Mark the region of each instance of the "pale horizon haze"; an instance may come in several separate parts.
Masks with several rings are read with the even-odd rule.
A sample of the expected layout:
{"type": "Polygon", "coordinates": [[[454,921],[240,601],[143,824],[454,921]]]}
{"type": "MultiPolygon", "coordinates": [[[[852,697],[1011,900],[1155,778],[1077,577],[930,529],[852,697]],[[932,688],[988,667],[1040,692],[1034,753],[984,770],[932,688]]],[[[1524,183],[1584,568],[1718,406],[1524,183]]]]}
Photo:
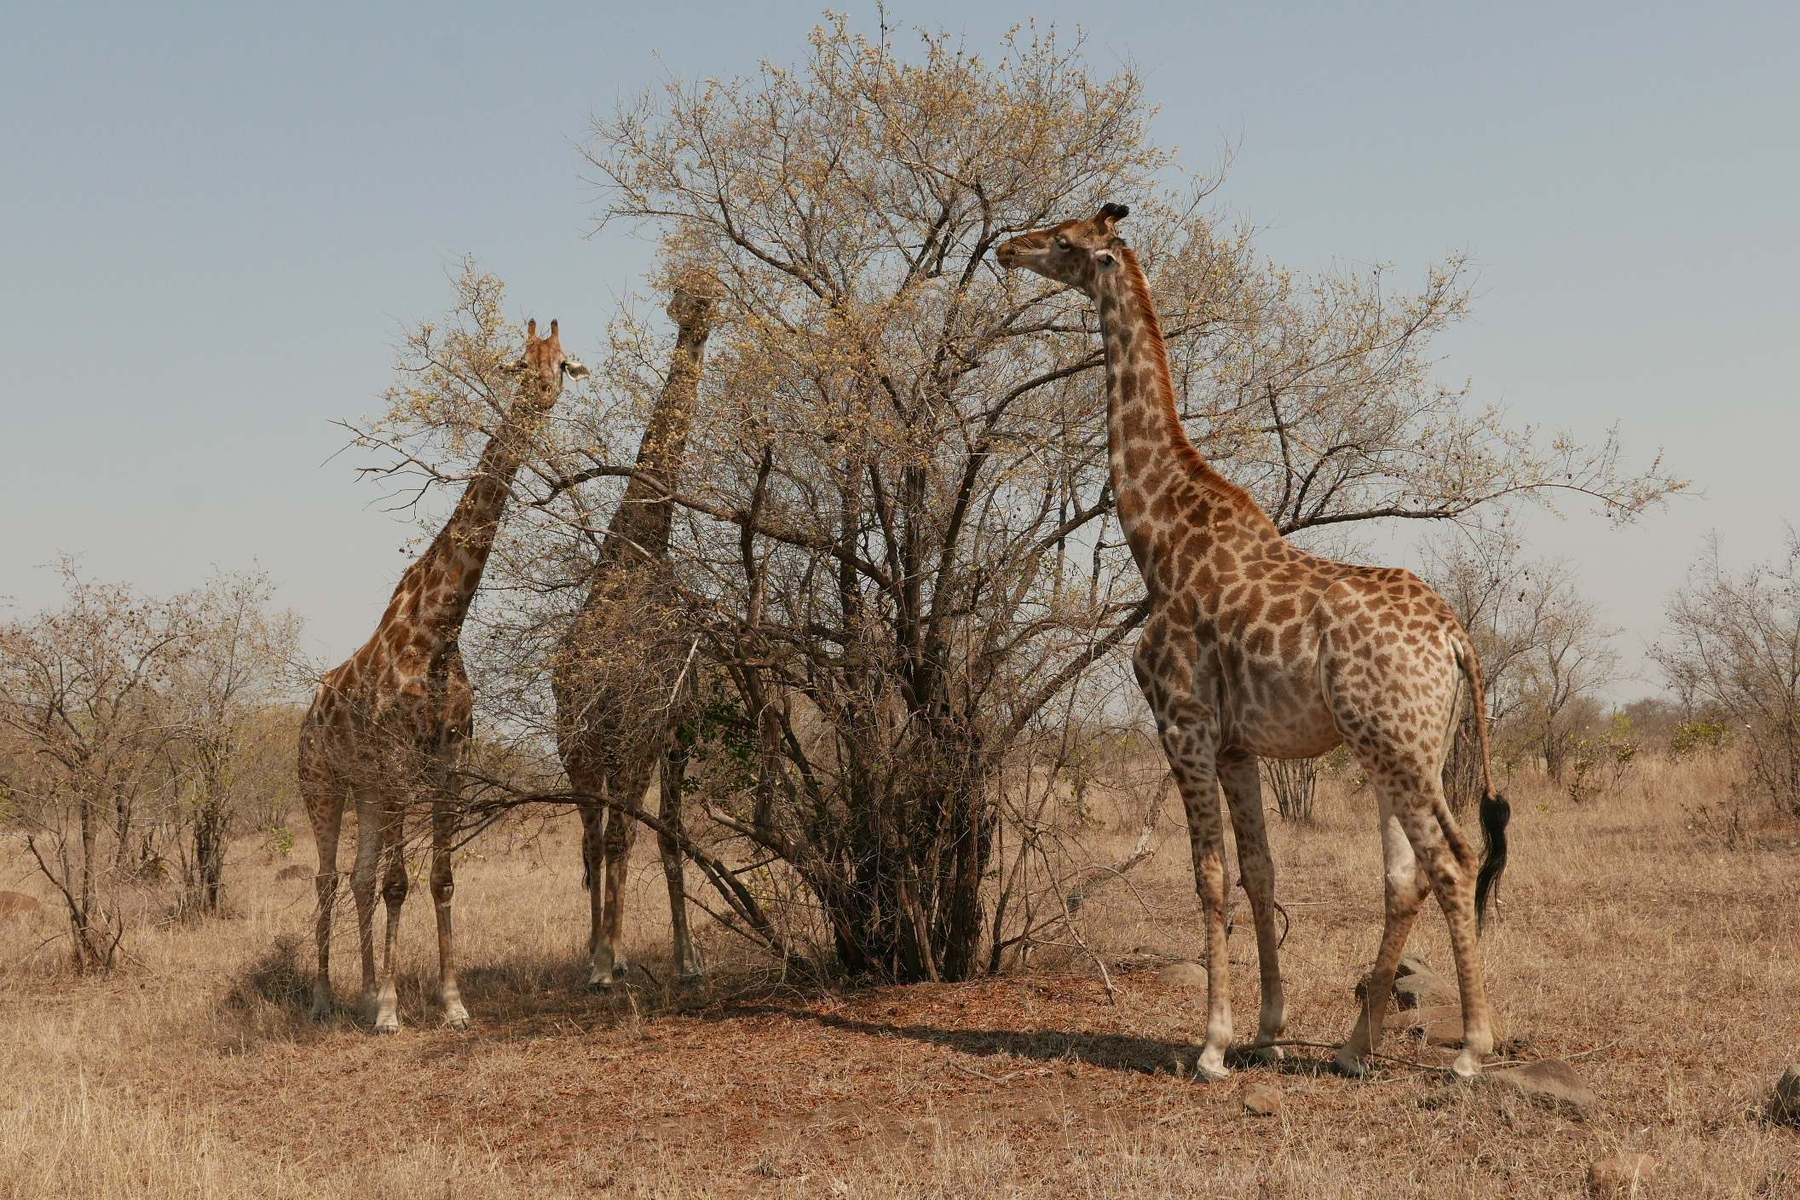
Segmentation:
{"type": "MultiPolygon", "coordinates": [[[[5,219],[0,231],[0,596],[27,613],[57,599],[51,561],[73,553],[87,574],[164,594],[196,585],[212,570],[262,566],[306,623],[308,652],[335,662],[367,637],[398,574],[413,524],[383,512],[333,422],[377,412],[402,327],[447,307],[452,273],[465,254],[507,282],[512,316],[560,317],[570,349],[593,362],[622,295],[641,291],[650,246],[620,226],[592,232],[600,200],[579,155],[591,118],[668,79],[726,78],[801,59],[821,9],[811,5],[572,5],[510,6],[31,6],[9,14],[0,53],[5,219]]],[[[1563,519],[1527,516],[1527,553],[1560,558],[1620,635],[1621,659],[1639,675],[1614,687],[1615,700],[1658,689],[1641,648],[1659,634],[1664,602],[1712,530],[1735,565],[1772,557],[1799,511],[1793,462],[1800,437],[1800,238],[1800,5],[1259,5],[1055,4],[1004,9],[936,3],[890,7],[903,50],[915,25],[946,29],[987,55],[1016,21],[1083,30],[1093,69],[1136,69],[1159,112],[1153,132],[1195,170],[1232,158],[1215,207],[1258,228],[1261,252],[1302,272],[1384,262],[1405,287],[1446,254],[1467,253],[1475,271],[1473,316],[1436,345],[1441,376],[1526,423],[1592,440],[1619,425],[1629,468],[1663,459],[1693,490],[1622,530],[1572,500],[1563,519]]],[[[848,6],[853,27],[874,33],[874,7],[848,6]]]]}

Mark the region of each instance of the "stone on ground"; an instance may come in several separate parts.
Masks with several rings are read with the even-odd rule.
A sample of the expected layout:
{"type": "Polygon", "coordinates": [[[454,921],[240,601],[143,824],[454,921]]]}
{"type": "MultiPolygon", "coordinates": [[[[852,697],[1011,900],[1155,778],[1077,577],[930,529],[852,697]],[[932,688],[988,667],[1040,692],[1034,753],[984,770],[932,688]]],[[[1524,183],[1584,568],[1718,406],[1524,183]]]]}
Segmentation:
{"type": "Polygon", "coordinates": [[[1655,1162],[1649,1154],[1630,1152],[1620,1152],[1598,1159],[1590,1165],[1588,1176],[1588,1190],[1594,1200],[1628,1200],[1639,1195],[1639,1189],[1655,1170],[1655,1162]]]}
{"type": "Polygon", "coordinates": [[[1769,1112],[1772,1119],[1778,1122],[1800,1127],[1800,1064],[1788,1068],[1777,1083],[1771,1099],[1769,1112]]]}
{"type": "Polygon", "coordinates": [[[1197,963],[1182,961],[1168,964],[1158,971],[1158,981],[1168,986],[1205,990],[1208,984],[1208,975],[1205,967],[1197,963]]]}
{"type": "MultiPolygon", "coordinates": [[[[1405,1011],[1436,1004],[1457,1003],[1461,1000],[1455,981],[1447,981],[1437,975],[1423,959],[1413,955],[1406,955],[1396,967],[1395,981],[1390,997],[1390,1007],[1405,1011]]],[[[1368,978],[1367,972],[1357,980],[1354,990],[1355,997],[1360,1003],[1366,1000],[1368,978]]]]}
{"type": "Polygon", "coordinates": [[[1599,1098],[1587,1085],[1573,1066],[1563,1060],[1545,1060],[1518,1066],[1485,1071],[1477,1078],[1492,1087],[1513,1093],[1546,1107],[1559,1108],[1576,1115],[1585,1115],[1599,1107],[1599,1098]]]}
{"type": "Polygon", "coordinates": [[[1281,1090],[1273,1083],[1265,1081],[1257,1081],[1248,1086],[1241,1097],[1244,1110],[1248,1115],[1263,1117],[1278,1115],[1281,1111],[1283,1098],[1281,1090]]]}

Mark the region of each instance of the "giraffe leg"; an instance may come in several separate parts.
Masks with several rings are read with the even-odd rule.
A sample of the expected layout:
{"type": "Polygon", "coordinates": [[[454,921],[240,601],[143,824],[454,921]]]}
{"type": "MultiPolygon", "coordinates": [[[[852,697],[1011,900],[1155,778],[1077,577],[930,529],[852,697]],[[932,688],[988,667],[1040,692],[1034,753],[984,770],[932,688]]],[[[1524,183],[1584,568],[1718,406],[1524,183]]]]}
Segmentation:
{"type": "Polygon", "coordinates": [[[460,995],[455,969],[452,905],[454,882],[450,848],[456,815],[450,800],[439,799],[432,805],[432,861],[431,886],[437,922],[440,962],[439,998],[443,1008],[445,1024],[454,1029],[466,1029],[470,1023],[469,1015],[460,995]]]}
{"type": "MultiPolygon", "coordinates": [[[[670,902],[672,948],[676,980],[692,980],[700,975],[700,965],[693,949],[686,908],[684,862],[680,846],[672,834],[658,832],[659,850],[670,902]]],[[[682,829],[682,807],[687,759],[686,749],[676,740],[664,755],[660,777],[660,817],[665,826],[672,830],[682,829]]]]}
{"type": "Polygon", "coordinates": [[[1454,830],[1437,772],[1424,770],[1413,793],[1420,801],[1402,815],[1406,832],[1446,918],[1458,977],[1464,1028],[1463,1048],[1452,1068],[1459,1077],[1471,1078],[1479,1072],[1481,1060],[1493,1051],[1492,1015],[1486,993],[1479,947],[1474,892],[1478,861],[1473,849],[1454,830]]]}
{"type": "Polygon", "coordinates": [[[338,879],[337,860],[344,804],[343,796],[330,790],[330,786],[303,779],[307,809],[313,826],[319,861],[319,869],[315,879],[317,898],[315,929],[317,968],[311,1004],[311,1015],[317,1021],[329,1020],[334,1008],[330,975],[330,945],[338,879]]]}
{"type": "Polygon", "coordinates": [[[375,1001],[377,979],[373,937],[373,918],[381,842],[381,822],[377,803],[370,796],[359,796],[357,802],[357,847],[351,882],[351,889],[357,913],[361,976],[359,1011],[372,1014],[375,1001]]]}
{"type": "Polygon", "coordinates": [[[1256,1043],[1265,1059],[1280,1059],[1280,1049],[1270,1045],[1285,1033],[1285,1001],[1280,968],[1275,906],[1275,871],[1268,844],[1256,757],[1241,753],[1225,753],[1218,758],[1218,772],[1236,834],[1240,874],[1251,904],[1258,946],[1261,1004],[1256,1043]]]}
{"type": "Polygon", "coordinates": [[[1353,1032],[1336,1056],[1336,1065],[1342,1072],[1359,1076],[1367,1072],[1367,1058],[1379,1044],[1381,1029],[1397,968],[1428,883],[1417,870],[1415,854],[1408,835],[1394,814],[1384,791],[1379,804],[1381,833],[1383,843],[1385,912],[1383,933],[1374,965],[1365,987],[1363,1007],[1353,1032]]]}
{"type": "MultiPolygon", "coordinates": [[[[590,989],[602,989],[610,986],[612,975],[611,949],[602,938],[604,920],[605,828],[609,815],[607,807],[598,801],[582,803],[579,809],[583,829],[582,852],[584,885],[588,893],[590,913],[590,932],[588,944],[589,971],[587,985],[590,989]]],[[[592,795],[604,795],[604,783],[590,779],[572,780],[576,792],[592,795]]]]}
{"type": "Polygon", "coordinates": [[[1160,737],[1185,808],[1197,888],[1206,924],[1208,987],[1208,1021],[1196,1074],[1211,1082],[1229,1076],[1223,1057],[1232,1037],[1226,920],[1228,895],[1223,848],[1223,815],[1220,809],[1216,761],[1220,743],[1216,708],[1200,699],[1199,648],[1194,633],[1153,617],[1147,624],[1132,659],[1137,680],[1156,717],[1160,737]]]}
{"type": "MultiPolygon", "coordinates": [[[[597,967],[602,957],[611,971],[601,987],[625,978],[627,966],[620,947],[624,911],[626,879],[630,853],[638,822],[626,812],[616,810],[610,813],[604,832],[604,909],[599,931],[601,947],[596,956],[597,967]]],[[[623,799],[634,812],[641,804],[648,782],[643,773],[635,772],[628,776],[614,776],[609,794],[623,799]]]]}
{"type": "Polygon", "coordinates": [[[382,895],[386,909],[386,932],[380,978],[376,999],[375,1030],[378,1034],[398,1032],[397,979],[398,939],[402,909],[408,892],[408,881],[405,865],[404,830],[405,809],[403,800],[393,800],[384,806],[381,834],[381,847],[383,863],[382,895]]]}

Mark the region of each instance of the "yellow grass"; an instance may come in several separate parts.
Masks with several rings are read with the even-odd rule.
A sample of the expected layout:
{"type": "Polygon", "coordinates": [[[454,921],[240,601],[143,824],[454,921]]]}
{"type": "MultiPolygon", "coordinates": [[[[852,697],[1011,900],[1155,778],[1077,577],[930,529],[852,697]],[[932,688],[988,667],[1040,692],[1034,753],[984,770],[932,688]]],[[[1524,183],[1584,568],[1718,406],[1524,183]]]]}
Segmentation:
{"type": "MultiPolygon", "coordinates": [[[[1317,1072],[1324,1053],[1301,1051],[1280,1072],[1248,1066],[1223,1085],[1202,1086],[1171,1072],[1201,1024],[1201,997],[1158,982],[1156,963],[1199,954],[1197,916],[1179,821],[1165,816],[1156,856],[1088,909],[1084,930],[1120,986],[1114,1009],[1083,955],[1047,949],[1026,973],[987,983],[820,994],[770,987],[677,999],[646,980],[633,1001],[578,990],[585,917],[571,827],[531,844],[499,833],[461,861],[458,896],[472,1034],[440,1030],[426,997],[435,952],[429,900],[417,891],[407,909],[403,1033],[376,1040],[347,1014],[324,1030],[305,1019],[311,880],[276,880],[282,861],[245,843],[231,875],[235,920],[137,929],[126,968],[108,980],[75,980],[58,969],[54,909],[1,922],[0,1195],[27,1197],[549,1197],[567,1195],[1021,1196],[1522,1197],[1580,1194],[1587,1163],[1612,1149],[1649,1150],[1661,1166],[1646,1196],[1800,1196],[1800,1133],[1763,1124],[1758,1113],[1775,1077],[1800,1054],[1800,831],[1773,829],[1752,846],[1730,850],[1687,829],[1687,808],[1726,787],[1719,765],[1648,762],[1617,793],[1578,810],[1543,786],[1515,780],[1515,855],[1485,952],[1510,1057],[1574,1057],[1604,1103],[1586,1121],[1397,1066],[1360,1083],[1317,1072]],[[1243,1116],[1242,1089],[1272,1079],[1285,1094],[1278,1118],[1243,1116]]],[[[1369,797],[1328,795],[1317,827],[1275,829],[1281,895],[1294,921],[1285,950],[1293,1037],[1335,1042],[1354,1015],[1350,988],[1376,944],[1380,883],[1369,797]]],[[[667,979],[660,871],[641,845],[632,948],[667,979]]],[[[1240,1036],[1255,1025],[1254,946],[1243,927],[1233,935],[1233,991],[1240,1036]]],[[[1421,920],[1411,947],[1448,973],[1447,939],[1435,914],[1421,920]]],[[[1086,835],[1095,859],[1117,857],[1136,834],[1122,824],[1086,835]]],[[[354,938],[339,932],[339,1000],[355,994],[354,938]]],[[[0,885],[49,897],[10,859],[0,885]]],[[[1385,1050],[1424,1061],[1432,1051],[1390,1033],[1385,1050]]],[[[715,963],[732,955],[715,930],[705,942],[715,963]]]]}

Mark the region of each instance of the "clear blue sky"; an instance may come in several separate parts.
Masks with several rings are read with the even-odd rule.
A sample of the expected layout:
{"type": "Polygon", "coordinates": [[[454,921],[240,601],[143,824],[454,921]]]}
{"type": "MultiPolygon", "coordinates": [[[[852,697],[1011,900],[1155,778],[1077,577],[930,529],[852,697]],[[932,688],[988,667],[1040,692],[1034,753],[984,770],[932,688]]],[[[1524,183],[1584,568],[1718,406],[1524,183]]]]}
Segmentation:
{"type": "MultiPolygon", "coordinates": [[[[28,5],[9,13],[0,47],[0,213],[0,592],[30,608],[51,598],[53,580],[34,566],[76,551],[92,574],[175,591],[217,567],[265,566],[309,624],[311,650],[336,659],[366,636],[399,569],[408,528],[373,508],[330,421],[376,410],[400,326],[444,307],[447,273],[465,252],[508,280],[519,309],[556,316],[591,357],[618,295],[635,287],[647,250],[618,231],[587,237],[595,201],[576,151],[591,115],[664,78],[739,75],[763,57],[796,61],[818,10],[809,5],[539,4],[519,6],[28,5]]],[[[1040,4],[993,17],[969,4],[894,5],[896,22],[941,25],[987,47],[1017,18],[1086,26],[1095,66],[1135,65],[1162,111],[1156,133],[1203,167],[1229,142],[1240,148],[1219,204],[1263,228],[1263,250],[1300,269],[1386,261],[1410,279],[1447,251],[1469,251],[1479,268],[1475,317],[1442,345],[1443,373],[1530,420],[1593,435],[1618,420],[1640,461],[1660,447],[1702,493],[1622,534],[1587,514],[1529,524],[1537,550],[1575,559],[1577,576],[1636,650],[1707,529],[1726,529],[1729,556],[1770,554],[1799,504],[1800,358],[1800,6],[1040,4]]]]}

